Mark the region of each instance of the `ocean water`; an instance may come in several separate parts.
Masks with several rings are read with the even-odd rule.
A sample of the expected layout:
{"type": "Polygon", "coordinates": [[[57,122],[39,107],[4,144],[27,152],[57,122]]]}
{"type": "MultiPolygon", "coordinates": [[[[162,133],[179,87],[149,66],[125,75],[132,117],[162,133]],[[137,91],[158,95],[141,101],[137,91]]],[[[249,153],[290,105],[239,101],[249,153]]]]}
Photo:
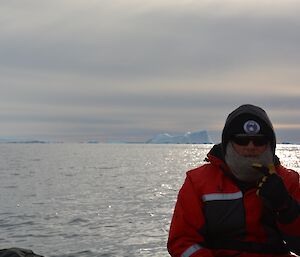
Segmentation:
{"type": "MultiPolygon", "coordinates": [[[[184,180],[186,171],[204,163],[204,158],[212,145],[164,145],[122,144],[0,144],[0,248],[17,247],[28,248],[39,254],[50,257],[89,257],[114,256],[118,257],[151,256],[169,256],[166,248],[169,226],[178,191],[184,180]]],[[[294,145],[278,145],[277,154],[284,165],[300,172],[300,146],[294,145]]]]}

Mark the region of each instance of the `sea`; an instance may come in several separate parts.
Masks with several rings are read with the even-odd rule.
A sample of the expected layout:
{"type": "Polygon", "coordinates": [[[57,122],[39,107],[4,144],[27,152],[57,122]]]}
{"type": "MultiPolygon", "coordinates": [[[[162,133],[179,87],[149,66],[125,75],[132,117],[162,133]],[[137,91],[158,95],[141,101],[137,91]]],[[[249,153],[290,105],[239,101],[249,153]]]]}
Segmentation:
{"type": "MultiPolygon", "coordinates": [[[[95,144],[73,143],[35,144],[0,143],[0,249],[15,247],[30,249],[38,254],[49,257],[132,257],[136,256],[143,257],[160,257],[169,256],[166,246],[171,218],[178,192],[185,178],[186,171],[202,165],[206,156],[212,145],[199,144],[195,145],[143,144],[95,144]]],[[[284,165],[300,173],[300,145],[277,145],[276,153],[284,165]]]]}

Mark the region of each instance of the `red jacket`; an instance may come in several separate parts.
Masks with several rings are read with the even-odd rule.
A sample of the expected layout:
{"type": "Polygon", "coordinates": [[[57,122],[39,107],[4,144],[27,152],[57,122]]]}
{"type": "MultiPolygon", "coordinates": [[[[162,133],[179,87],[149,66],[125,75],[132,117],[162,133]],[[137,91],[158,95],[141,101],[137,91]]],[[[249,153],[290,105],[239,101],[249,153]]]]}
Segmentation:
{"type": "MultiPolygon", "coordinates": [[[[256,194],[256,186],[239,183],[228,172],[228,168],[221,159],[209,152],[208,157],[209,163],[188,172],[184,183],[179,193],[171,224],[168,242],[168,249],[171,256],[176,257],[206,257],[219,256],[225,257],[229,256],[254,257],[290,256],[289,251],[300,254],[300,214],[288,224],[281,224],[277,219],[264,205],[262,201],[256,194]]],[[[277,174],[281,176],[291,197],[300,203],[299,175],[295,171],[286,169],[278,163],[276,167],[277,174]]],[[[299,212],[299,208],[293,211],[299,212]]]]}

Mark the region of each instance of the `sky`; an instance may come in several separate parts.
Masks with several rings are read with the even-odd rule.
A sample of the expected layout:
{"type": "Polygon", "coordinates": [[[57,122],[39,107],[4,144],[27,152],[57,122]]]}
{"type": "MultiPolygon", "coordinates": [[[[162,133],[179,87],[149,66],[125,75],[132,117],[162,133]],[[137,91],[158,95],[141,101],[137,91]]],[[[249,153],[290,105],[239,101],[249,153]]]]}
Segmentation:
{"type": "Polygon", "coordinates": [[[71,141],[98,140],[102,142],[121,141],[143,141],[165,132],[172,134],[207,130],[215,142],[219,141],[226,117],[232,110],[245,103],[258,105],[266,110],[274,126],[278,142],[300,142],[300,32],[300,1],[296,0],[108,0],[12,0],[8,1],[0,0],[0,138],[14,138],[71,141]]]}

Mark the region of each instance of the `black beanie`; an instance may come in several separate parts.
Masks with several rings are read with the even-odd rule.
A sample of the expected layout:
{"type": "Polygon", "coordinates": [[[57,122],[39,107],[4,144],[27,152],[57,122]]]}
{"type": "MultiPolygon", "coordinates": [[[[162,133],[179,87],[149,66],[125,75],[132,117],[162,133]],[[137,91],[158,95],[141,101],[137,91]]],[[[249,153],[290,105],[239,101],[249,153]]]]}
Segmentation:
{"type": "Polygon", "coordinates": [[[247,104],[239,107],[229,114],[226,121],[222,134],[222,142],[223,152],[225,153],[226,148],[227,144],[233,135],[239,134],[252,135],[250,136],[261,135],[265,135],[269,139],[273,153],[275,154],[276,143],[276,139],[273,127],[271,122],[268,116],[265,111],[261,108],[257,106],[247,104]]]}
{"type": "Polygon", "coordinates": [[[256,116],[252,114],[241,114],[232,120],[228,127],[228,135],[229,137],[233,135],[240,134],[250,135],[253,136],[258,135],[262,135],[267,136],[271,141],[273,134],[272,136],[272,131],[264,121],[256,116]]]}

